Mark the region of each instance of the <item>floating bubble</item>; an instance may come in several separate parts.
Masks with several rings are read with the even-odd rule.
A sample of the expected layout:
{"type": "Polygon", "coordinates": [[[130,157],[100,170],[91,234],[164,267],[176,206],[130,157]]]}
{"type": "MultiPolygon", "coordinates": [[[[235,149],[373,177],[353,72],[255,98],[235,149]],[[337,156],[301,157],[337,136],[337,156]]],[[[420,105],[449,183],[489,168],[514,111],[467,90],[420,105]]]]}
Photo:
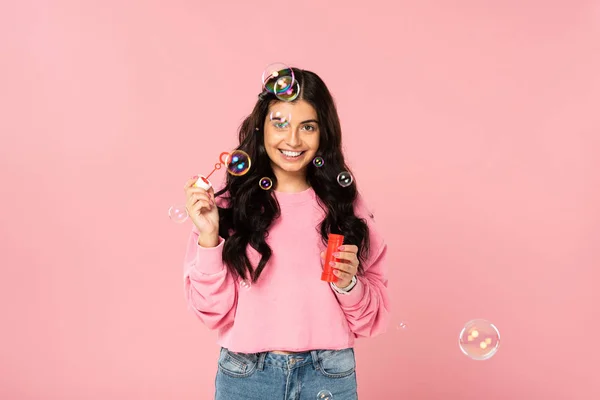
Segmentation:
{"type": "Polygon", "coordinates": [[[274,127],[278,129],[284,129],[288,128],[291,123],[292,115],[290,114],[284,114],[281,112],[277,111],[275,112],[271,112],[269,116],[269,118],[274,127]]]}
{"type": "Polygon", "coordinates": [[[265,190],[269,190],[272,186],[272,180],[268,177],[264,177],[260,179],[259,184],[260,187],[265,190]]]}
{"type": "Polygon", "coordinates": [[[250,158],[248,154],[241,150],[236,150],[231,153],[227,159],[228,162],[227,165],[228,172],[232,175],[236,176],[240,176],[245,174],[249,171],[251,164],[250,158]]]}
{"type": "Polygon", "coordinates": [[[168,211],[169,218],[174,222],[177,223],[181,223],[185,222],[188,218],[189,216],[187,210],[185,206],[179,205],[175,205],[177,206],[171,206],[168,211]]]}
{"type": "Polygon", "coordinates": [[[461,331],[459,337],[459,346],[461,350],[465,355],[474,360],[486,360],[492,357],[498,350],[500,343],[500,335],[498,329],[489,321],[481,319],[476,319],[467,322],[461,331]]]}
{"type": "Polygon", "coordinates": [[[397,325],[397,330],[403,330],[407,329],[407,325],[406,322],[402,321],[400,321],[397,325]]]}
{"type": "Polygon", "coordinates": [[[274,63],[267,66],[263,72],[262,79],[263,86],[268,92],[276,94],[284,93],[292,86],[295,81],[293,70],[285,64],[281,63],[274,63]]]}
{"type": "Polygon", "coordinates": [[[250,290],[252,284],[250,280],[244,279],[245,280],[241,280],[239,284],[240,288],[246,290],[250,290]]]}
{"type": "Polygon", "coordinates": [[[280,100],[289,102],[294,100],[299,96],[300,92],[300,87],[297,81],[294,81],[290,88],[286,89],[286,90],[281,92],[275,93],[276,97],[280,100]]]}
{"type": "Polygon", "coordinates": [[[324,164],[324,159],[321,157],[315,157],[313,160],[313,165],[316,167],[322,167],[324,164]]]}
{"type": "Polygon", "coordinates": [[[347,187],[351,185],[353,181],[353,177],[352,176],[349,172],[345,171],[338,174],[337,179],[339,185],[343,187],[347,187]]]}
{"type": "Polygon", "coordinates": [[[317,395],[317,399],[320,400],[329,400],[333,399],[333,397],[330,391],[326,390],[321,390],[317,395]]]}

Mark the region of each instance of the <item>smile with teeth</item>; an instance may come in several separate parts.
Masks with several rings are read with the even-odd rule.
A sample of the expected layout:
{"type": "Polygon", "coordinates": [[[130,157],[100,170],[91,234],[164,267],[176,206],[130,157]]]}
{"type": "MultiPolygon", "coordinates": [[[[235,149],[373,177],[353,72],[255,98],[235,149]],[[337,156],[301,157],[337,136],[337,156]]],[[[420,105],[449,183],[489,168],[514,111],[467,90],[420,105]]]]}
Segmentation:
{"type": "Polygon", "coordinates": [[[287,158],[296,158],[303,154],[305,152],[303,151],[296,151],[298,152],[283,150],[279,149],[280,152],[287,158]]]}

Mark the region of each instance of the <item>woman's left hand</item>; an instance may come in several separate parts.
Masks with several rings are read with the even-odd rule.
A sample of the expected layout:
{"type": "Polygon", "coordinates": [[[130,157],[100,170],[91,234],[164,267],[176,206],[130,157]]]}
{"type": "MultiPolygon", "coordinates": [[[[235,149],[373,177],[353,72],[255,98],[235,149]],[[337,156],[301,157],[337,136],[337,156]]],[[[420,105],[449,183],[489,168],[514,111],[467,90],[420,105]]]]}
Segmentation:
{"type": "MultiPolygon", "coordinates": [[[[354,245],[341,245],[337,252],[333,253],[333,257],[337,258],[339,262],[332,261],[331,265],[334,269],[333,273],[337,278],[337,282],[333,283],[339,288],[345,288],[351,283],[352,279],[357,273],[359,262],[357,257],[358,247],[354,245]]],[[[321,252],[321,258],[325,259],[325,252],[321,252]]]]}

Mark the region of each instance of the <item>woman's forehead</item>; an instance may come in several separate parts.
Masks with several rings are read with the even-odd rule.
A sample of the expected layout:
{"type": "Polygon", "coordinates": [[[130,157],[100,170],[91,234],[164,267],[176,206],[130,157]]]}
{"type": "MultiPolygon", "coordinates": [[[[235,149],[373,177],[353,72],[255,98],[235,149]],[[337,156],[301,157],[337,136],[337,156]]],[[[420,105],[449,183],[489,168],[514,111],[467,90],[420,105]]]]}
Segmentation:
{"type": "Polygon", "coordinates": [[[309,103],[304,100],[299,100],[294,102],[276,102],[271,104],[269,108],[269,114],[274,113],[280,113],[283,115],[290,115],[294,116],[296,120],[315,119],[317,118],[317,114],[315,109],[309,103]]]}

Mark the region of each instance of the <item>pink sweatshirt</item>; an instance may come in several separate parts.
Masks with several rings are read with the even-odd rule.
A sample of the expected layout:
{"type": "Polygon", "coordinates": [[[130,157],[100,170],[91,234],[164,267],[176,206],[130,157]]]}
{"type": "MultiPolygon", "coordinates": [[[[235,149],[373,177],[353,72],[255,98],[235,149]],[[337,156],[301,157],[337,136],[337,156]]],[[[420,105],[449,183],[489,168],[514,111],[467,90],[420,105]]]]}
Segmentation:
{"type": "MultiPolygon", "coordinates": [[[[204,248],[198,245],[198,230],[194,227],[189,239],[184,265],[184,287],[188,306],[208,328],[218,330],[218,344],[234,352],[251,353],[276,350],[289,351],[303,351],[319,349],[337,350],[352,347],[356,337],[371,337],[385,332],[390,318],[390,301],[387,286],[386,245],[360,196],[355,203],[355,215],[367,220],[370,231],[371,249],[369,259],[363,265],[366,275],[357,277],[358,283],[347,295],[336,293],[328,283],[320,280],[322,270],[320,253],[326,249],[316,228],[326,215],[318,204],[314,190],[310,188],[300,193],[275,193],[281,208],[281,216],[272,224],[267,241],[274,253],[257,281],[248,289],[240,287],[239,279],[235,282],[222,260],[223,238],[215,248],[204,248]]],[[[260,253],[248,246],[247,253],[254,267],[259,263],[260,253]]]]}

